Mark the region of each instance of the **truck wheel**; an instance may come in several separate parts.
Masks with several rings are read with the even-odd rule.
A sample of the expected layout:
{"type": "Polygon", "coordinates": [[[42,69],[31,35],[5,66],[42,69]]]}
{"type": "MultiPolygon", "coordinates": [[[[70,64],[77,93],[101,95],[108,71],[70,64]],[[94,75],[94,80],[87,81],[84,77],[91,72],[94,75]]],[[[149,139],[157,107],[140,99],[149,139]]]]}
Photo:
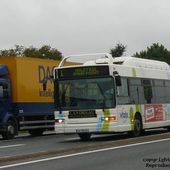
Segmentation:
{"type": "Polygon", "coordinates": [[[90,140],[91,134],[89,133],[80,133],[78,134],[80,138],[82,141],[86,141],[90,140]]]}
{"type": "Polygon", "coordinates": [[[137,116],[139,115],[135,116],[134,121],[134,129],[132,133],[133,133],[133,136],[137,137],[141,135],[142,133],[142,122],[139,116],[137,116]]]}
{"type": "Polygon", "coordinates": [[[43,134],[44,130],[42,129],[31,129],[33,130],[28,130],[29,134],[34,137],[37,136],[41,136],[43,134]]]}
{"type": "Polygon", "coordinates": [[[7,131],[2,133],[2,134],[3,139],[10,140],[8,139],[13,139],[15,136],[17,128],[15,122],[13,120],[9,120],[7,124],[7,131]]]}

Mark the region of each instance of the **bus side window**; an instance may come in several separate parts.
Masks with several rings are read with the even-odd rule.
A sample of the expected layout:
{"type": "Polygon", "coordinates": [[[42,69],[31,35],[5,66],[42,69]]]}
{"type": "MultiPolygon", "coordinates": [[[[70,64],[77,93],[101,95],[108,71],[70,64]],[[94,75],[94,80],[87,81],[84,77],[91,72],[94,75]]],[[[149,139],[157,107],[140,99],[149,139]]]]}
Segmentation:
{"type": "Polygon", "coordinates": [[[134,78],[129,78],[129,84],[130,98],[130,102],[128,103],[133,104],[137,104],[138,102],[138,84],[141,83],[137,81],[139,80],[134,78]]]}
{"type": "Polygon", "coordinates": [[[152,103],[152,97],[153,97],[152,93],[152,89],[151,80],[144,79],[143,82],[144,96],[147,104],[148,102],[148,104],[152,103]]]}
{"type": "Polygon", "coordinates": [[[168,80],[166,81],[165,82],[165,89],[164,87],[165,92],[165,96],[164,99],[165,97],[165,102],[168,103],[170,103],[170,81],[168,80]]]}
{"type": "Polygon", "coordinates": [[[139,78],[129,78],[129,86],[130,96],[131,102],[129,103],[134,104],[139,104],[143,103],[142,104],[146,103],[146,100],[145,100],[143,87],[141,81],[141,79],[139,78]]]}
{"type": "Polygon", "coordinates": [[[121,86],[117,86],[117,103],[120,104],[128,104],[130,99],[129,99],[128,82],[127,78],[121,78],[121,86]]]}

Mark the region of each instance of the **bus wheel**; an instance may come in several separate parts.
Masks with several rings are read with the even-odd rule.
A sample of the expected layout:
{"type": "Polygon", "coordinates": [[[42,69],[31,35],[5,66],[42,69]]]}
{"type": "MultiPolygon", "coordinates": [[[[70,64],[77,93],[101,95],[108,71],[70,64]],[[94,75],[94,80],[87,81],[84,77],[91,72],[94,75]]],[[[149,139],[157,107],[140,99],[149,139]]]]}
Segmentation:
{"type": "Polygon", "coordinates": [[[136,115],[134,119],[134,125],[133,136],[137,137],[141,135],[143,130],[142,129],[142,122],[140,118],[140,116],[136,115]]]}
{"type": "Polygon", "coordinates": [[[13,139],[15,136],[17,129],[17,127],[14,121],[13,120],[9,120],[7,124],[7,128],[6,132],[3,132],[2,135],[3,139],[10,140],[8,139],[13,139]]]}
{"type": "Polygon", "coordinates": [[[33,137],[40,136],[43,134],[44,130],[42,129],[30,129],[32,130],[28,130],[29,134],[33,137]]]}
{"type": "Polygon", "coordinates": [[[82,141],[86,141],[90,140],[91,134],[89,133],[80,133],[78,134],[80,138],[82,141]]]}

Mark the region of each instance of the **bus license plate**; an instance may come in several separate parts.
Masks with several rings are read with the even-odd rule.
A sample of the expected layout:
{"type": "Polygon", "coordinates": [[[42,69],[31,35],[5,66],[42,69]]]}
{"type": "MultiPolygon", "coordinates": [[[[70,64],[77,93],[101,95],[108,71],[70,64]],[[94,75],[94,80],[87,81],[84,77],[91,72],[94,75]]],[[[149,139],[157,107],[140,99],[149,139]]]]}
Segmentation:
{"type": "Polygon", "coordinates": [[[89,133],[89,129],[76,129],[76,133],[89,133]]]}

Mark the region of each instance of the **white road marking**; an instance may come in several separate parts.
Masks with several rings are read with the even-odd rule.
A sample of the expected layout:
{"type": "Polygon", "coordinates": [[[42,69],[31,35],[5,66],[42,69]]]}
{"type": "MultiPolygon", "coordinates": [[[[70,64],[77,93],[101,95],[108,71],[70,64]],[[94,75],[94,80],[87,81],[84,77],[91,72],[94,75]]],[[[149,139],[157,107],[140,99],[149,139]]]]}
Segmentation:
{"type": "Polygon", "coordinates": [[[12,145],[0,146],[0,149],[9,148],[16,147],[20,147],[26,145],[24,144],[15,144],[17,145],[12,145]]]}
{"type": "Polygon", "coordinates": [[[168,138],[166,139],[158,140],[146,142],[144,142],[132,144],[120,146],[107,148],[95,150],[84,152],[77,153],[73,154],[66,155],[53,157],[49,158],[42,159],[31,161],[20,163],[8,165],[2,166],[0,166],[0,169],[8,168],[13,167],[24,165],[32,164],[42,162],[53,160],[65,158],[81,155],[89,154],[94,153],[105,151],[119,149],[123,148],[136,146],[149,144],[161,142],[170,140],[170,138],[168,138]]]}

